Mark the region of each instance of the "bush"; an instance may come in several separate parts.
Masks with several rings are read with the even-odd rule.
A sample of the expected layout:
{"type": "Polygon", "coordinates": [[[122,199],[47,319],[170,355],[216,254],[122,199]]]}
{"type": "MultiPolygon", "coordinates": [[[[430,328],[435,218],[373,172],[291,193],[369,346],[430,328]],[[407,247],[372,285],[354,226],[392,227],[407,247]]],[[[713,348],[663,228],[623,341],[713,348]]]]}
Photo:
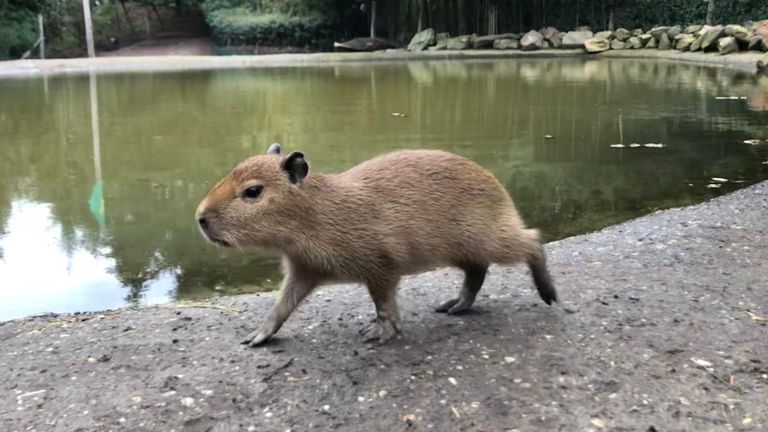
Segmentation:
{"type": "Polygon", "coordinates": [[[34,13],[23,10],[13,10],[5,16],[0,16],[0,59],[17,59],[21,57],[23,53],[31,48],[39,37],[37,19],[34,13]]]}
{"type": "Polygon", "coordinates": [[[291,16],[281,13],[258,13],[242,7],[216,10],[206,13],[206,19],[211,29],[214,43],[220,46],[243,45],[288,46],[303,47],[316,47],[329,44],[332,37],[333,26],[324,19],[312,16],[291,16]]]}

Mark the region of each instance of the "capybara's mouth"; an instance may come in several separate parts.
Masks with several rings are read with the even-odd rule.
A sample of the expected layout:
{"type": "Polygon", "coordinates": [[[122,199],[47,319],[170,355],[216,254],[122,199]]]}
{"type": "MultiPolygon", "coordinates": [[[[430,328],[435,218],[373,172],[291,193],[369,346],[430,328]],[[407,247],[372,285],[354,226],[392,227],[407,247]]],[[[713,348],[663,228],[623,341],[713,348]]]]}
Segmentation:
{"type": "Polygon", "coordinates": [[[224,240],[209,236],[209,240],[216,245],[223,247],[229,248],[233,246],[228,242],[224,240]]]}

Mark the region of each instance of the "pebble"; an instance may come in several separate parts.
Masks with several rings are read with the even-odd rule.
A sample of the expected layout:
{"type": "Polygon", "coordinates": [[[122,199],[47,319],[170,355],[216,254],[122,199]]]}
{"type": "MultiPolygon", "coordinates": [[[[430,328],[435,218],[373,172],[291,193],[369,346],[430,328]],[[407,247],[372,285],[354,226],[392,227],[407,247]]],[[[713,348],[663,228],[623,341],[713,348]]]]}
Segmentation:
{"type": "Polygon", "coordinates": [[[516,358],[511,356],[507,356],[503,358],[506,363],[514,363],[516,360],[516,358]]]}
{"type": "Polygon", "coordinates": [[[181,404],[184,406],[189,408],[190,407],[194,406],[195,402],[195,401],[193,398],[189,397],[185,397],[181,399],[181,404]]]}
{"type": "Polygon", "coordinates": [[[378,396],[381,398],[384,398],[387,394],[388,392],[386,390],[382,390],[378,392],[378,396]]]}
{"type": "Polygon", "coordinates": [[[452,377],[449,377],[448,380],[452,385],[458,385],[458,383],[456,379],[452,377]]]}
{"type": "Polygon", "coordinates": [[[606,426],[606,425],[605,421],[599,418],[592,418],[591,421],[592,425],[600,429],[604,429],[606,426]]]}

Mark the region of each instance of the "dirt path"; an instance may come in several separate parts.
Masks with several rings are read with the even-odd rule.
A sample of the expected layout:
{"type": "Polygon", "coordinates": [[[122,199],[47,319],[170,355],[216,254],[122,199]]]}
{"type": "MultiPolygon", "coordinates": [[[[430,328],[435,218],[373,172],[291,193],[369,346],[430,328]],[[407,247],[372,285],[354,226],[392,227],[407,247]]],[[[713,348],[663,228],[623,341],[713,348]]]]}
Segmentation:
{"type": "Polygon", "coordinates": [[[94,314],[50,316],[0,324],[0,428],[4,431],[287,431],[325,430],[366,431],[426,430],[443,431],[709,431],[732,430],[761,431],[768,429],[768,247],[768,181],[701,205],[658,213],[598,232],[549,244],[550,264],[564,302],[552,308],[538,301],[525,270],[493,267],[473,313],[458,318],[433,313],[430,308],[457,292],[460,275],[447,269],[407,279],[401,292],[405,336],[381,348],[364,345],[358,332],[374,315],[363,288],[347,286],[329,287],[315,294],[286,325],[271,346],[248,350],[237,343],[263,317],[273,299],[273,294],[228,298],[200,307],[168,306],[94,314]]]}
{"type": "Polygon", "coordinates": [[[175,38],[155,39],[143,41],[130,46],[113,51],[99,52],[98,57],[116,57],[139,56],[199,56],[212,55],[214,52],[214,47],[212,41],[207,37],[200,37],[196,38],[175,38]]]}

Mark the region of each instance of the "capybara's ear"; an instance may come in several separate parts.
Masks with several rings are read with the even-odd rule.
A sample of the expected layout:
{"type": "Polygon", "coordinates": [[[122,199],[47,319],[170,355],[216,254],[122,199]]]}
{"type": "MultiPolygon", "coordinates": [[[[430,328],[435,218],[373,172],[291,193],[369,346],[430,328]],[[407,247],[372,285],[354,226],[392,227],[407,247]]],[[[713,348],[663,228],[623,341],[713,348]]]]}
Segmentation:
{"type": "Polygon", "coordinates": [[[279,143],[274,143],[272,144],[271,144],[266,153],[266,154],[271,155],[280,155],[281,151],[281,147],[279,143]]]}
{"type": "Polygon", "coordinates": [[[292,152],[281,161],[281,168],[288,173],[291,183],[296,184],[300,183],[307,175],[309,170],[309,166],[306,161],[302,152],[292,152]]]}

